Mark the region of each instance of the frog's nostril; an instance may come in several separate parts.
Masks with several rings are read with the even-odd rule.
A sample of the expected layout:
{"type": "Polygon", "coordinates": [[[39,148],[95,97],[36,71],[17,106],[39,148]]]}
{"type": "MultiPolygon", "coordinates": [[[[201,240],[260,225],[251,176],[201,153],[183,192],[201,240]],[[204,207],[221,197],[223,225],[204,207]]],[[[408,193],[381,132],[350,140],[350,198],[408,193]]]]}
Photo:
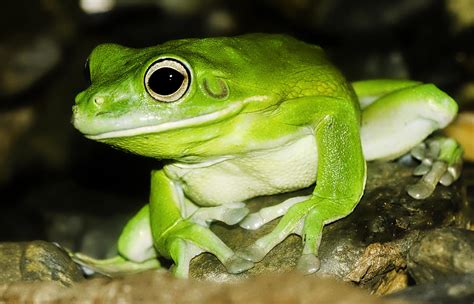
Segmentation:
{"type": "Polygon", "coordinates": [[[101,96],[97,96],[93,98],[93,101],[96,106],[100,106],[104,103],[105,99],[105,98],[101,96]]]}

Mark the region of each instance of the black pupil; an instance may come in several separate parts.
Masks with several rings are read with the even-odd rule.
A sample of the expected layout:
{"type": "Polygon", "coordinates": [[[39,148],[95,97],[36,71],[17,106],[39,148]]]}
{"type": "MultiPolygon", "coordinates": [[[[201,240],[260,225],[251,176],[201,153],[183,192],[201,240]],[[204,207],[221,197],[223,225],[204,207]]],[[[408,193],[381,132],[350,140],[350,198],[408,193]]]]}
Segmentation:
{"type": "Polygon", "coordinates": [[[184,79],[184,75],[172,68],[165,67],[159,69],[152,73],[153,74],[149,77],[148,84],[149,88],[159,95],[169,95],[174,93],[179,90],[182,84],[184,79]]]}

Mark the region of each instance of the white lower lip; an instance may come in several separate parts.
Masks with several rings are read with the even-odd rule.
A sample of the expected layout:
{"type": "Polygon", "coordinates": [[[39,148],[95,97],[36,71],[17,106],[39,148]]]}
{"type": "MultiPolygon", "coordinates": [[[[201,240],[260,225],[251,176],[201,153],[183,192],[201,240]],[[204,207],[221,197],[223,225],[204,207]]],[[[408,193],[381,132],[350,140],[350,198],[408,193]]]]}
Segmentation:
{"type": "Polygon", "coordinates": [[[207,122],[211,122],[231,115],[232,114],[237,114],[242,108],[244,104],[243,102],[237,102],[224,109],[219,111],[203,115],[177,121],[168,122],[156,125],[146,126],[130,129],[107,132],[102,133],[95,135],[86,135],[87,138],[94,140],[107,139],[121,137],[129,137],[144,134],[154,133],[158,133],[174,129],[178,129],[202,124],[207,122]]]}

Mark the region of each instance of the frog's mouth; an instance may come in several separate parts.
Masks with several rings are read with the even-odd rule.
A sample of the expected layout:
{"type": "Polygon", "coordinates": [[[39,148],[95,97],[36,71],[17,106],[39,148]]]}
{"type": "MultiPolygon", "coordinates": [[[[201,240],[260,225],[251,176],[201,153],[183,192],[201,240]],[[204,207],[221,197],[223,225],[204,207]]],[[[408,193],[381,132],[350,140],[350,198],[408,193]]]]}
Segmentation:
{"type": "Polygon", "coordinates": [[[123,137],[129,137],[146,134],[154,134],[172,130],[181,129],[190,127],[199,126],[224,120],[228,118],[233,117],[243,110],[244,102],[236,102],[221,110],[197,116],[183,119],[178,121],[174,121],[166,122],[154,125],[147,125],[138,127],[119,130],[109,131],[93,135],[87,134],[85,136],[90,139],[95,140],[99,140],[123,137]]]}

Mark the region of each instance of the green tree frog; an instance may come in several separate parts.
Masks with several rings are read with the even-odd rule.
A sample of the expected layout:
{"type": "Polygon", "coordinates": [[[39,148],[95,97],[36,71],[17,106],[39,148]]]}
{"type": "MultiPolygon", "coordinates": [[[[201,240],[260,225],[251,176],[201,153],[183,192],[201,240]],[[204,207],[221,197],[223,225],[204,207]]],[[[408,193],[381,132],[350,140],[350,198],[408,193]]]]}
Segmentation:
{"type": "Polygon", "coordinates": [[[237,37],[178,40],[143,49],[134,49],[112,44],[103,44],[94,49],[88,60],[91,86],[77,95],[73,111],[73,125],[88,138],[147,157],[166,160],[164,166],[151,172],[151,190],[149,202],[127,223],[118,241],[118,256],[107,260],[98,260],[76,253],[75,259],[93,269],[109,273],[135,271],[160,267],[157,256],[173,260],[173,272],[180,277],[188,276],[190,259],[201,253],[208,252],[216,256],[230,273],[239,273],[249,269],[290,234],[301,235],[304,245],[296,268],[305,273],[313,273],[319,269],[318,249],[324,225],[345,217],[356,207],[363,193],[366,179],[366,161],[395,159],[411,151],[423,162],[414,172],[421,176],[419,182],[407,190],[414,198],[424,198],[431,194],[438,182],[448,185],[459,177],[462,150],[454,140],[441,137],[422,143],[433,131],[445,127],[457,114],[457,105],[450,97],[433,85],[404,80],[373,80],[349,83],[328,60],[321,48],[284,35],[251,34],[237,37]],[[253,245],[233,251],[209,229],[211,222],[218,221],[252,230],[280,217],[279,222],[272,232],[256,241],[253,245]],[[244,201],[254,197],[293,191],[316,184],[310,196],[291,198],[277,205],[249,214],[244,201]]]}

